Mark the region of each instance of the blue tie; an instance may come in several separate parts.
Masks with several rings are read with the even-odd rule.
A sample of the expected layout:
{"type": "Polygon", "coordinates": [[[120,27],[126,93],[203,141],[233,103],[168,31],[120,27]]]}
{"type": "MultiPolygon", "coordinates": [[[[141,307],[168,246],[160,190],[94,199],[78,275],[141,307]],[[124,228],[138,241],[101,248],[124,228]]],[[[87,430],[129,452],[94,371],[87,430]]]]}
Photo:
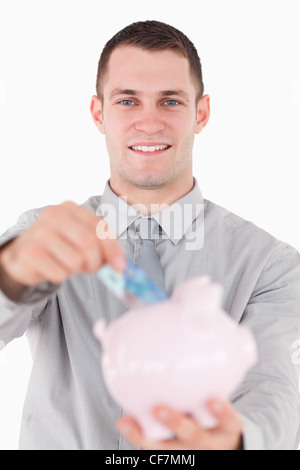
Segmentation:
{"type": "Polygon", "coordinates": [[[137,260],[137,263],[152,279],[164,292],[165,290],[164,274],[163,272],[158,255],[156,250],[153,232],[154,232],[154,227],[159,224],[153,219],[146,217],[142,217],[137,219],[135,223],[137,232],[141,240],[141,246],[139,256],[137,260]]]}

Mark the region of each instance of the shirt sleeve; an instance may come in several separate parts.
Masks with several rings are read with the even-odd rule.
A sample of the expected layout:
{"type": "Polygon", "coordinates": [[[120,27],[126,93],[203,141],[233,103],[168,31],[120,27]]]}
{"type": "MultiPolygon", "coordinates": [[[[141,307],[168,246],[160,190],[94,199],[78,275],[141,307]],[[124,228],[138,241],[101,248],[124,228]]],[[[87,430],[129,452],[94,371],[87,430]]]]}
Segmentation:
{"type": "MultiPolygon", "coordinates": [[[[59,286],[46,282],[34,286],[26,288],[19,301],[14,301],[8,298],[0,288],[0,340],[6,344],[15,338],[24,334],[31,320],[38,317],[43,311],[47,303],[49,296],[57,290],[59,286]]],[[[0,247],[17,237],[33,224],[37,219],[43,208],[27,211],[19,217],[16,225],[7,230],[4,234],[0,236],[0,247]]]]}
{"type": "Polygon", "coordinates": [[[245,449],[252,450],[288,450],[297,449],[299,442],[300,406],[299,393],[299,355],[295,348],[299,348],[300,328],[300,257],[298,252],[290,246],[281,243],[276,246],[267,262],[259,278],[242,318],[241,323],[251,329],[256,339],[258,350],[258,363],[247,376],[232,398],[235,408],[240,412],[244,419],[244,441],[245,449]]]}

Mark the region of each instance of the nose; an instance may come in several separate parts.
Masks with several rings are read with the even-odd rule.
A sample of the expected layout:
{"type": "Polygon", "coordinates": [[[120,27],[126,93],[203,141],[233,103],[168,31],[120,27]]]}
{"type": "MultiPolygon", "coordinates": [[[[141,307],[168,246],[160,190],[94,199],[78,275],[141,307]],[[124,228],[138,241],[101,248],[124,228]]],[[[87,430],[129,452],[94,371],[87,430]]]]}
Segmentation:
{"type": "Polygon", "coordinates": [[[154,135],[159,133],[163,131],[165,127],[165,124],[158,110],[154,108],[146,108],[141,110],[135,122],[135,129],[138,131],[148,135],[154,135]]]}

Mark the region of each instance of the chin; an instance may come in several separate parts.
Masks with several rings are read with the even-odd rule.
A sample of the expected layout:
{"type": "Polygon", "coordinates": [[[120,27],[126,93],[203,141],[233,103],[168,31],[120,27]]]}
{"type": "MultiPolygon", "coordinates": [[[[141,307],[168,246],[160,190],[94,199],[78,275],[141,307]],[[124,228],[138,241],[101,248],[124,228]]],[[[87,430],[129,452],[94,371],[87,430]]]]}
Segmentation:
{"type": "Polygon", "coordinates": [[[152,175],[148,175],[143,178],[133,178],[131,184],[140,189],[144,189],[153,190],[161,188],[167,185],[171,182],[168,177],[164,177],[161,175],[157,175],[150,174],[152,175]]]}

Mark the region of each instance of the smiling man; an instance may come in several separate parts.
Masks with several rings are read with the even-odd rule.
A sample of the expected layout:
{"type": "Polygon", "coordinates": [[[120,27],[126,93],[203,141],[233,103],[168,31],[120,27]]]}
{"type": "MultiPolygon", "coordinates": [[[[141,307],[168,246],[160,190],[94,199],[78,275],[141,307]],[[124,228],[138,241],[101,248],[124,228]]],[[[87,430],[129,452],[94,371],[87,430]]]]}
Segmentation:
{"type": "Polygon", "coordinates": [[[93,97],[91,108],[92,114],[99,131],[105,134],[111,166],[110,187],[118,195],[127,195],[129,204],[142,202],[148,206],[151,202],[171,204],[193,189],[192,154],[195,133],[199,133],[206,124],[209,117],[209,97],[203,94],[201,67],[194,71],[186,57],[176,49],[157,51],[148,50],[125,43],[112,51],[108,64],[103,65],[100,60],[97,90],[99,95],[93,97]]]}
{"type": "Polygon", "coordinates": [[[300,321],[300,257],[296,250],[226,210],[203,198],[193,171],[193,147],[195,135],[200,133],[210,118],[209,96],[204,94],[201,64],[195,47],[185,35],[171,26],[155,21],[133,23],[118,33],[106,45],[99,60],[96,95],[92,97],[91,111],[94,122],[106,139],[111,173],[102,196],[94,196],[80,207],[71,202],[26,212],[0,239],[0,340],[6,343],[27,331],[33,352],[33,369],[24,409],[20,441],[20,449],[229,449],[294,449],[298,446],[299,413],[298,367],[293,360],[294,346],[298,340],[300,321]],[[202,429],[193,418],[169,407],[167,403],[158,403],[152,413],[171,429],[176,437],[170,441],[150,442],[145,439],[139,425],[116,405],[106,390],[100,368],[100,346],[91,333],[94,322],[101,316],[110,322],[126,310],[98,280],[95,273],[106,261],[122,272],[126,264],[125,255],[140,263],[144,241],[138,231],[139,223],[148,218],[156,235],[155,250],[163,275],[164,288],[169,296],[185,279],[204,274],[224,285],[224,308],[235,321],[252,329],[258,345],[259,361],[227,403],[215,397],[207,404],[219,423],[213,430],[202,429]],[[103,216],[113,237],[99,237],[99,215],[103,216]],[[189,234],[204,231],[201,245],[188,247],[189,234]],[[186,208],[192,209],[193,217],[187,222],[178,215],[186,214],[186,208]],[[171,218],[176,229],[176,237],[170,226],[171,218]]]}

